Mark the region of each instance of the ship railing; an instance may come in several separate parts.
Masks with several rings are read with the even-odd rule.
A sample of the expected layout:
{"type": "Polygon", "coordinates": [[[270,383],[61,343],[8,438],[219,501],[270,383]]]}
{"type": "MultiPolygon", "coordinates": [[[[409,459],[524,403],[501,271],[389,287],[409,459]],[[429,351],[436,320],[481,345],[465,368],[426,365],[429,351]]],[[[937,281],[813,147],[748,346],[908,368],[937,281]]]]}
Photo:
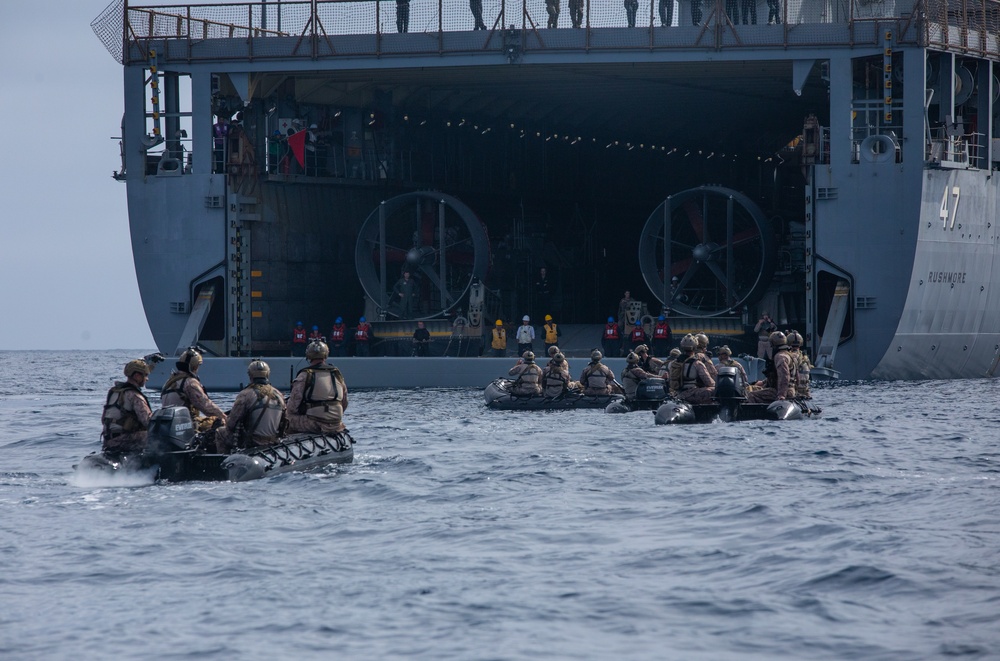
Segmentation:
{"type": "Polygon", "coordinates": [[[925,158],[928,164],[937,167],[951,169],[967,169],[976,167],[984,151],[983,133],[973,133],[956,135],[942,127],[928,142],[925,158]]]}
{"type": "Polygon", "coordinates": [[[512,62],[528,51],[709,49],[881,45],[887,30],[891,30],[895,43],[913,43],[988,55],[1000,55],[1000,0],[699,0],[640,0],[633,27],[621,0],[561,0],[555,28],[549,28],[545,0],[410,0],[407,19],[401,15],[396,0],[262,0],[258,2],[132,6],[125,0],[115,0],[91,25],[110,51],[122,63],[144,61],[153,42],[159,43],[162,60],[196,60],[314,58],[501,51],[512,62]],[[482,22],[478,31],[470,6],[482,6],[482,22]],[[575,30],[572,16],[579,5],[579,28],[575,30]]]}

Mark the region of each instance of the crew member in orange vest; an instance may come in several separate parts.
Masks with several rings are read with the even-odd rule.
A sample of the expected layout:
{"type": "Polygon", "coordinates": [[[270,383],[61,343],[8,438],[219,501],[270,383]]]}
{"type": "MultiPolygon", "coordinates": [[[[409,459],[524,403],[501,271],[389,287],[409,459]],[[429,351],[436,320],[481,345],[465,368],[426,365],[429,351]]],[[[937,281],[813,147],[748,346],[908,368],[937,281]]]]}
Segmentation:
{"type": "Polygon", "coordinates": [[[370,337],[371,327],[367,322],[365,316],[361,316],[357,327],[354,334],[355,346],[355,356],[370,356],[370,337]]]}
{"type": "Polygon", "coordinates": [[[320,332],[318,325],[314,325],[309,335],[309,339],[310,343],[313,341],[325,341],[325,339],[320,332]]]}
{"type": "Polygon", "coordinates": [[[668,322],[665,316],[661,314],[658,318],[658,320],[654,327],[652,341],[653,355],[662,357],[666,357],[670,349],[669,345],[672,338],[672,332],[668,322]]]}
{"type": "Polygon", "coordinates": [[[346,356],[346,351],[345,347],[346,339],[346,334],[347,328],[343,322],[343,318],[339,316],[336,319],[329,336],[329,347],[331,355],[338,356],[346,356]]]}
{"type": "Polygon", "coordinates": [[[641,345],[645,343],[647,338],[642,326],[641,320],[637,320],[632,331],[630,332],[629,339],[631,345],[631,349],[633,352],[641,345]]]}
{"type": "Polygon", "coordinates": [[[307,344],[307,333],[301,321],[298,321],[293,329],[292,350],[292,356],[300,357],[304,357],[307,344]]]}
{"type": "Polygon", "coordinates": [[[607,323],[602,335],[602,346],[605,357],[618,357],[620,352],[620,337],[619,326],[615,321],[614,317],[608,316],[607,323]]]}

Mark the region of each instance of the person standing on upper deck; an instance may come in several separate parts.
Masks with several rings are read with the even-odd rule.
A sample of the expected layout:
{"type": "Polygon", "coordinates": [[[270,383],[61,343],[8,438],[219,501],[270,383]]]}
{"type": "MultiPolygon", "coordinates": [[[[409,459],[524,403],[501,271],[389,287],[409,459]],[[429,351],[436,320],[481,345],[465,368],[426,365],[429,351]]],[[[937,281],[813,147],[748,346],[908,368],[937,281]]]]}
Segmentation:
{"type": "Polygon", "coordinates": [[[583,21],[583,0],[568,0],[568,4],[573,28],[581,28],[583,21]]]}
{"type": "Polygon", "coordinates": [[[658,11],[662,26],[667,27],[671,26],[673,21],[673,10],[674,0],[658,0],[658,11]]]}
{"type": "Polygon", "coordinates": [[[470,9],[473,15],[475,24],[474,26],[474,30],[485,30],[486,26],[483,20],[483,4],[482,0],[470,0],[470,9]]]}
{"type": "Polygon", "coordinates": [[[636,19],[638,7],[638,0],[624,0],[624,6],[626,11],[628,27],[632,28],[636,27],[636,19]]]}
{"type": "Polygon", "coordinates": [[[780,0],[767,0],[768,10],[768,25],[772,24],[776,25],[781,24],[781,9],[780,0]]]}
{"type": "Polygon", "coordinates": [[[397,32],[402,33],[407,33],[408,29],[410,5],[410,0],[396,0],[396,20],[397,32]]]}
{"type": "Polygon", "coordinates": [[[560,0],[546,0],[546,9],[548,16],[547,28],[553,29],[558,27],[558,19],[560,12],[560,0]]]}

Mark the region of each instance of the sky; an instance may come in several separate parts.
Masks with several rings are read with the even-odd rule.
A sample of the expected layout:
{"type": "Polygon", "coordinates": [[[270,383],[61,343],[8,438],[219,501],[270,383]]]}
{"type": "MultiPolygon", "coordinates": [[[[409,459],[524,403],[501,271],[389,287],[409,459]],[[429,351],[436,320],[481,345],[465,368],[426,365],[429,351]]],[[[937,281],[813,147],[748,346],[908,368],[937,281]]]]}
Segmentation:
{"type": "Polygon", "coordinates": [[[7,149],[0,166],[0,350],[63,349],[151,349],[155,347],[140,301],[131,250],[124,183],[112,180],[112,172],[121,168],[118,141],[123,110],[122,69],[97,38],[89,25],[111,0],[6,0],[0,25],[0,121],[6,129],[7,149]]]}

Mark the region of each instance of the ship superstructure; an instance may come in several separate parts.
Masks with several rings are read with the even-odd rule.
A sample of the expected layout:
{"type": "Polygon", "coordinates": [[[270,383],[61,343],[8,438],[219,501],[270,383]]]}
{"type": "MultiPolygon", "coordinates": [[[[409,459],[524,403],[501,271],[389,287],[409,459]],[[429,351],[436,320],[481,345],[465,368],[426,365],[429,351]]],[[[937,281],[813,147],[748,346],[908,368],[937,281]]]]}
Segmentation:
{"type": "Polygon", "coordinates": [[[114,2],[93,25],[124,68],[123,164],[137,277],[149,324],[159,349],[168,354],[195,342],[217,356],[287,355],[291,326],[299,319],[328,331],[335,317],[373,319],[389,337],[394,319],[442,320],[472,337],[487,333],[493,320],[551,313],[562,323],[602,323],[628,289],[654,317],[663,310],[673,323],[742,334],[767,310],[782,327],[802,330],[817,366],[847,379],[992,377],[1000,359],[1000,293],[997,243],[998,73],[1000,2],[842,2],[655,2],[640,6],[634,28],[620,2],[565,5],[551,28],[543,0],[481,2],[486,29],[477,29],[471,3],[410,1],[405,22],[395,1],[317,1],[145,6],[114,2]],[[403,269],[412,271],[419,287],[405,308],[393,288],[403,269]],[[551,292],[536,285],[543,266],[551,276],[551,292]]]}

